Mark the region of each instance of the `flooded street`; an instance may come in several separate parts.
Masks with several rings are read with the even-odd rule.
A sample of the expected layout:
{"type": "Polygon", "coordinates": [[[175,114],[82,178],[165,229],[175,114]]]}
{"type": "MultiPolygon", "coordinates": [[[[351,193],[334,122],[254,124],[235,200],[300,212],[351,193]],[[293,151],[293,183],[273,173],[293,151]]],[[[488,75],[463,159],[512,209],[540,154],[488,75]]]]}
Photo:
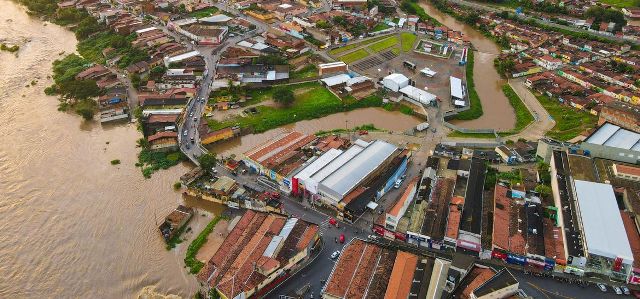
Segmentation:
{"type": "Polygon", "coordinates": [[[44,95],[43,89],[53,82],[46,77],[51,73],[51,62],[60,57],[59,52],[74,52],[76,43],[73,34],[63,28],[28,17],[22,8],[10,1],[0,0],[0,40],[21,45],[18,54],[0,52],[0,134],[4,139],[0,146],[0,224],[3,228],[0,238],[0,298],[135,298],[142,290],[148,296],[154,287],[160,293],[189,297],[196,290],[197,284],[194,277],[187,274],[182,265],[183,253],[188,244],[180,244],[177,251],[167,251],[155,224],[181,202],[180,194],[172,190],[172,185],[188,168],[182,165],[158,172],[146,181],[136,166],[136,141],[141,135],[131,123],[103,126],[96,122],[86,123],[77,115],[57,112],[57,98],[44,95]],[[120,159],[122,163],[116,166],[109,164],[112,159],[120,159]],[[36,79],[35,86],[25,86],[36,79]]]}
{"type": "Polygon", "coordinates": [[[285,132],[294,131],[294,130],[308,134],[313,134],[319,131],[324,130],[351,128],[367,124],[373,124],[376,128],[399,132],[405,131],[414,127],[418,124],[425,121],[415,117],[406,115],[396,111],[392,113],[381,108],[364,108],[348,112],[334,114],[317,119],[301,121],[294,124],[288,125],[259,134],[248,135],[222,142],[210,145],[208,148],[219,155],[227,156],[232,154],[239,155],[285,132]]]}
{"type": "Polygon", "coordinates": [[[467,121],[453,121],[452,123],[465,128],[491,128],[501,130],[509,130],[514,128],[515,124],[515,115],[513,109],[501,89],[501,87],[507,80],[501,79],[493,65],[493,60],[500,52],[499,47],[492,41],[470,26],[440,11],[436,8],[427,0],[423,0],[419,3],[425,10],[427,14],[431,16],[443,24],[454,30],[461,31],[464,38],[468,40],[475,46],[476,50],[474,53],[474,78],[475,88],[482,103],[484,114],[478,119],[467,121]]]}

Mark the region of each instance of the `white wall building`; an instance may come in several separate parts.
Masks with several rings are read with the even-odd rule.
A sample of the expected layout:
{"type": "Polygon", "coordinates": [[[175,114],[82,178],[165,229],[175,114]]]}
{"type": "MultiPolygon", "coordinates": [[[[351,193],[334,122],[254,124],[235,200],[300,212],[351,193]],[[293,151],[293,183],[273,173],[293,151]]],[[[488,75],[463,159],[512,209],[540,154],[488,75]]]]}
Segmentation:
{"type": "Polygon", "coordinates": [[[386,88],[395,92],[398,92],[400,89],[409,85],[409,79],[405,76],[402,74],[397,73],[393,73],[383,78],[383,86],[386,88]]]}

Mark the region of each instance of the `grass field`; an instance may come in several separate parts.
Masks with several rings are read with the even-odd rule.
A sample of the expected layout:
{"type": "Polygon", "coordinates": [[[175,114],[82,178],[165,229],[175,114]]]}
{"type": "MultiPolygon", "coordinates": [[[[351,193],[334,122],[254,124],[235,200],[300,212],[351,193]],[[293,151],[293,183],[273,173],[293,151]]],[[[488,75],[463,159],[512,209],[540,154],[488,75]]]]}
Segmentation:
{"type": "Polygon", "coordinates": [[[345,55],[339,57],[338,59],[348,64],[349,64],[364,58],[368,56],[369,54],[366,50],[362,49],[360,49],[345,55]]]}
{"type": "Polygon", "coordinates": [[[417,38],[417,36],[411,33],[406,32],[402,32],[401,34],[401,38],[402,50],[405,52],[410,52],[413,48],[414,43],[417,38]]]}
{"type": "Polygon", "coordinates": [[[208,17],[214,14],[218,11],[218,8],[214,7],[210,7],[205,9],[204,9],[190,13],[189,15],[196,18],[203,18],[208,17]]]}
{"type": "Polygon", "coordinates": [[[514,133],[518,133],[528,125],[534,121],[534,118],[522,101],[509,84],[502,85],[502,90],[505,95],[508,99],[511,105],[514,109],[516,114],[516,123],[515,127],[512,132],[514,133]]]}
{"type": "Polygon", "coordinates": [[[329,51],[327,52],[331,55],[336,55],[350,50],[355,49],[361,46],[367,45],[384,39],[388,37],[389,36],[377,36],[379,37],[372,38],[368,40],[357,43],[350,44],[343,47],[336,48],[329,51]]]}
{"type": "Polygon", "coordinates": [[[308,78],[313,77],[318,75],[318,70],[316,66],[312,64],[309,64],[297,71],[293,71],[289,74],[291,79],[308,78]]]}
{"type": "Polygon", "coordinates": [[[565,141],[574,138],[584,131],[595,127],[597,123],[597,116],[595,116],[586,112],[577,110],[574,108],[569,106],[563,105],[556,100],[544,95],[535,94],[542,105],[556,122],[556,124],[551,131],[549,131],[546,135],[552,138],[565,141]]]}
{"type": "Polygon", "coordinates": [[[378,23],[372,30],[372,32],[375,32],[383,30],[390,28],[390,26],[385,23],[378,23]]]}
{"type": "Polygon", "coordinates": [[[635,7],[640,6],[640,1],[636,0],[600,0],[599,2],[606,4],[611,5],[618,8],[624,8],[635,7]]]}
{"type": "Polygon", "coordinates": [[[399,42],[397,36],[393,36],[386,39],[370,45],[369,48],[370,49],[375,52],[380,52],[394,46],[398,45],[399,42]]]}
{"type": "Polygon", "coordinates": [[[279,88],[286,88],[292,90],[295,95],[295,100],[293,104],[288,107],[283,107],[257,106],[258,114],[245,117],[237,117],[233,119],[222,122],[209,121],[209,127],[215,130],[224,128],[230,126],[237,125],[243,128],[251,128],[256,133],[262,132],[288,124],[304,120],[317,118],[339,112],[368,107],[376,107],[382,105],[382,99],[377,96],[371,96],[357,101],[348,99],[343,102],[318,82],[310,82],[300,84],[277,87],[255,93],[251,96],[259,97],[262,101],[271,98],[273,92],[279,88]]]}

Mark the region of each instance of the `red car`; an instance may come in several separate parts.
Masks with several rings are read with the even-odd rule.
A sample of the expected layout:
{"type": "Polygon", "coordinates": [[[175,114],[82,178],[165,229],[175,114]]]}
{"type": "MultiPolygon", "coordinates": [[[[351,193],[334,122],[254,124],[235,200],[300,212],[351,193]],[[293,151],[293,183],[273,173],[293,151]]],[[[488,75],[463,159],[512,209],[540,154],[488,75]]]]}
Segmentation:
{"type": "Polygon", "coordinates": [[[330,224],[336,226],[337,226],[337,222],[334,218],[330,218],[329,221],[330,224]]]}
{"type": "Polygon", "coordinates": [[[341,234],[339,238],[340,243],[344,243],[345,242],[345,238],[344,234],[341,234]]]}

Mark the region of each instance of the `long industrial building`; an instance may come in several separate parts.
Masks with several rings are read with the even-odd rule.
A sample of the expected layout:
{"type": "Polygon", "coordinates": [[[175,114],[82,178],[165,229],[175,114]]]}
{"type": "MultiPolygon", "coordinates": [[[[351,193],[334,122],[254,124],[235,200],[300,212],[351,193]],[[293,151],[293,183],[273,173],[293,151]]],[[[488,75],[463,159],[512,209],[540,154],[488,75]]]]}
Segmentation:
{"type": "Polygon", "coordinates": [[[581,144],[581,149],[588,151],[591,156],[634,164],[640,164],[640,133],[631,131],[610,123],[604,123],[581,144]]]}

